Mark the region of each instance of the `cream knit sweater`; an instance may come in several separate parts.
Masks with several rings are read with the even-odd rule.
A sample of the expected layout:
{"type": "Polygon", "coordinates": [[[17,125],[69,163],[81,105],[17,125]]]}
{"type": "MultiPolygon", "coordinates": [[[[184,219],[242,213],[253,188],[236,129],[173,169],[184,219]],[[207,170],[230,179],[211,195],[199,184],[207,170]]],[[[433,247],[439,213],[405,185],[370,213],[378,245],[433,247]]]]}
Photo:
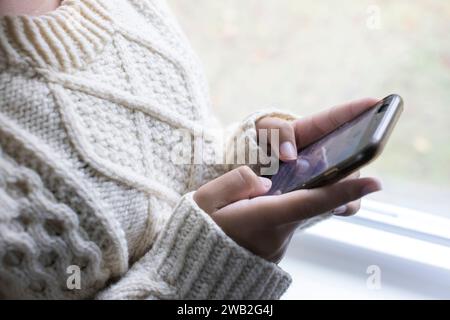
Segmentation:
{"type": "MultiPolygon", "coordinates": [[[[225,165],[175,164],[170,157],[173,146],[180,141],[175,129],[182,129],[192,135],[192,145],[198,140],[195,133],[212,126],[207,91],[198,64],[180,30],[163,2],[156,0],[65,0],[57,10],[39,17],[20,16],[0,18],[0,294],[2,298],[60,298],[64,299],[95,298],[119,299],[204,298],[279,298],[291,282],[289,276],[276,265],[254,255],[231,240],[192,199],[192,193],[198,186],[231,169],[225,165]],[[72,265],[80,268],[81,289],[67,287],[72,265]]],[[[266,113],[260,113],[251,116],[234,130],[231,138],[246,136],[249,148],[256,148],[254,121],[266,113]]],[[[203,142],[203,152],[206,158],[217,142],[211,139],[203,142]]]]}

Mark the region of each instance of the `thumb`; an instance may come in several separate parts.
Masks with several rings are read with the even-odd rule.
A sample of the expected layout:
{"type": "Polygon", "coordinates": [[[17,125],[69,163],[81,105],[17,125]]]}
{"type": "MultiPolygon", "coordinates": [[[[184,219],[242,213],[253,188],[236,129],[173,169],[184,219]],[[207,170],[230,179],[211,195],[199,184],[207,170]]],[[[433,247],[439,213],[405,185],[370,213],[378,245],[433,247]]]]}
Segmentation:
{"type": "Polygon", "coordinates": [[[271,188],[271,183],[270,179],[257,176],[248,166],[241,166],[209,182],[202,186],[195,192],[193,198],[201,209],[210,214],[227,205],[240,200],[251,198],[265,194],[271,188]]]}

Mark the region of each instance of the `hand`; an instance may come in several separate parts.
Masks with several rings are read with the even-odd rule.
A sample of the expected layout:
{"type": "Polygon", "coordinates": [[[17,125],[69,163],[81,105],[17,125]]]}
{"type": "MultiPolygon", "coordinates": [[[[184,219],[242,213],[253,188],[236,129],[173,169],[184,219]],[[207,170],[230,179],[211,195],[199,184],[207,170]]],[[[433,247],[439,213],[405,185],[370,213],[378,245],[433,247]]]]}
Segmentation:
{"type": "MultiPolygon", "coordinates": [[[[264,129],[268,130],[279,129],[279,142],[273,146],[273,150],[280,160],[285,161],[297,159],[297,149],[300,149],[317,140],[358,115],[375,105],[379,100],[372,98],[365,98],[328,109],[317,114],[290,122],[282,119],[271,117],[266,117],[259,120],[256,124],[256,130],[264,129]]],[[[360,200],[345,205],[351,208],[351,213],[356,213],[360,206],[360,200]]],[[[342,206],[333,210],[335,214],[343,214],[346,207],[342,206]]],[[[269,143],[271,135],[268,133],[269,143]]],[[[355,175],[360,176],[358,171],[355,175]]]]}
{"type": "MultiPolygon", "coordinates": [[[[195,192],[194,199],[201,208],[210,215],[223,230],[240,245],[268,260],[278,262],[284,253],[295,229],[304,221],[315,216],[331,211],[335,214],[344,215],[350,215],[355,213],[359,210],[361,197],[381,189],[380,183],[375,178],[359,178],[359,171],[333,185],[309,190],[300,190],[277,196],[262,196],[271,188],[271,180],[259,177],[249,168],[244,166],[236,169],[204,185],[195,192]]],[[[297,148],[301,148],[320,138],[374,105],[378,100],[367,98],[332,108],[312,116],[290,122],[270,117],[262,118],[256,125],[257,129],[280,129],[280,150],[274,150],[279,156],[281,160],[294,160],[297,156],[297,148]]]]}
{"type": "MultiPolygon", "coordinates": [[[[298,119],[292,122],[277,118],[271,117],[265,117],[259,120],[256,124],[257,131],[263,129],[270,130],[275,129],[279,130],[279,143],[273,146],[273,150],[279,157],[281,161],[294,160],[297,158],[297,148],[304,147],[320,138],[346,122],[354,118],[358,115],[376,104],[379,100],[372,98],[365,98],[331,108],[314,115],[307,117],[298,119]]],[[[268,134],[269,142],[272,135],[268,134]]]]}
{"type": "MultiPolygon", "coordinates": [[[[271,188],[271,180],[259,177],[249,167],[240,167],[204,185],[195,192],[194,199],[201,208],[210,215],[217,224],[233,239],[239,244],[256,254],[268,260],[277,262],[281,259],[296,228],[304,221],[315,216],[331,211],[335,214],[344,215],[350,215],[357,212],[360,204],[359,199],[367,194],[381,190],[381,184],[374,178],[359,178],[359,171],[332,185],[315,189],[294,191],[286,194],[274,196],[263,196],[271,188]]],[[[298,119],[292,123],[274,118],[262,118],[257,125],[257,129],[280,129],[280,142],[291,142],[294,146],[294,154],[296,159],[296,148],[301,148],[318,139],[366,110],[376,103],[376,99],[364,99],[339,106],[306,118],[298,119]]],[[[280,158],[287,160],[290,156],[281,148],[280,158]]]]}
{"type": "Polygon", "coordinates": [[[271,183],[269,179],[258,177],[249,167],[243,166],[231,171],[200,187],[194,194],[194,200],[206,213],[210,214],[212,218],[230,238],[257,255],[270,261],[276,262],[280,261],[296,228],[304,221],[315,216],[328,212],[334,208],[344,206],[341,214],[349,215],[355,213],[359,208],[359,203],[354,201],[367,194],[380,190],[380,185],[378,181],[372,178],[359,178],[357,173],[335,184],[325,187],[307,190],[300,190],[276,196],[262,196],[270,189],[271,183]]]}

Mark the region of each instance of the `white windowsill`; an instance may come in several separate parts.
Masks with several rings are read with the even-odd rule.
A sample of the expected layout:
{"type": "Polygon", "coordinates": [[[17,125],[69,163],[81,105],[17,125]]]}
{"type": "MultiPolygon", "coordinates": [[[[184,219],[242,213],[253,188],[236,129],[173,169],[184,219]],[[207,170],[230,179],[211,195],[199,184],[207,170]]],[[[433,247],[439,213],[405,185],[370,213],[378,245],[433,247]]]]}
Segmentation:
{"type": "Polygon", "coordinates": [[[366,200],[357,216],[346,218],[332,218],[295,235],[284,261],[280,265],[293,275],[294,283],[284,298],[350,298],[373,299],[385,298],[390,299],[403,298],[407,299],[420,298],[450,298],[450,219],[445,218],[426,213],[372,201],[366,200]],[[367,278],[366,269],[371,264],[379,265],[382,271],[382,290],[375,292],[367,289],[365,282],[367,278]]]}
{"type": "Polygon", "coordinates": [[[391,255],[429,265],[450,270],[450,219],[443,218],[438,216],[413,210],[371,201],[365,201],[363,207],[357,215],[349,218],[333,218],[306,231],[309,234],[369,250],[391,255]]]}

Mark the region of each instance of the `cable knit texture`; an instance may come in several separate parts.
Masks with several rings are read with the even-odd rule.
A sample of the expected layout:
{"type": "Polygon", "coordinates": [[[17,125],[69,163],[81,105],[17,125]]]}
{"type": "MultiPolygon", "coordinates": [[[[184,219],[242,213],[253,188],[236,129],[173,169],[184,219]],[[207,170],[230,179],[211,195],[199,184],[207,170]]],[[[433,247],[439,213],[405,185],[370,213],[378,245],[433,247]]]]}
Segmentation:
{"type": "MultiPolygon", "coordinates": [[[[58,299],[99,298],[115,299],[210,298],[279,298],[291,282],[289,276],[277,266],[254,255],[232,241],[193,201],[191,192],[204,183],[231,169],[234,165],[197,164],[192,153],[189,163],[177,163],[172,157],[175,146],[183,145],[188,152],[201,140],[204,159],[212,156],[212,151],[220,142],[213,137],[202,139],[198,134],[216,126],[209,112],[208,92],[197,59],[164,2],[156,0],[65,0],[57,10],[41,16],[7,16],[0,19],[0,296],[5,298],[58,299]],[[69,289],[67,282],[72,265],[80,267],[81,288],[69,289]],[[181,133],[187,133],[191,142],[185,144],[181,133]]],[[[231,148],[236,138],[243,138],[247,148],[256,150],[255,120],[267,114],[287,118],[291,116],[273,112],[255,114],[233,128],[224,144],[231,148]]]]}

